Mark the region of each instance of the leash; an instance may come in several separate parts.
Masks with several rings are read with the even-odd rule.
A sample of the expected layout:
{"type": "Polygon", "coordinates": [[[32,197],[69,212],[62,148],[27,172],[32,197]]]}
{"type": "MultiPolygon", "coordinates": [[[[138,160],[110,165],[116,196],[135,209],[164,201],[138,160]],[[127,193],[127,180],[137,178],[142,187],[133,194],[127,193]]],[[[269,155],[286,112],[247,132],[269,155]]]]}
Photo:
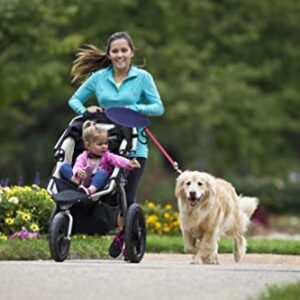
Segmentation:
{"type": "Polygon", "coordinates": [[[119,125],[127,127],[131,127],[144,128],[141,133],[145,138],[147,142],[139,141],[144,144],[148,143],[147,137],[142,133],[146,133],[152,140],[169,162],[176,171],[180,174],[183,172],[179,168],[178,163],[174,161],[171,157],[159,142],[148,128],[150,122],[148,118],[140,113],[137,112],[128,108],[120,107],[113,107],[105,110],[106,116],[115,123],[119,125]]]}
{"type": "Polygon", "coordinates": [[[159,142],[148,128],[144,128],[145,131],[152,140],[154,143],[162,153],[172,166],[175,170],[177,172],[180,174],[182,173],[182,170],[179,169],[178,163],[171,158],[171,157],[159,142]]]}

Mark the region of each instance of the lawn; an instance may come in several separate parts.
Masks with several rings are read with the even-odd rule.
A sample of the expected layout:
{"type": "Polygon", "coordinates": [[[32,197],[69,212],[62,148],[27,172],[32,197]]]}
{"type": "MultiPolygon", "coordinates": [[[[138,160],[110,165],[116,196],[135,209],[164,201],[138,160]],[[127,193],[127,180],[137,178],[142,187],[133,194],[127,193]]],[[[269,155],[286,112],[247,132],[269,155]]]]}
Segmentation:
{"type": "Polygon", "coordinates": [[[286,285],[273,285],[271,286],[258,297],[257,300],[295,300],[300,299],[300,284],[299,282],[297,283],[293,283],[286,285]]]}
{"type": "MultiPolygon", "coordinates": [[[[49,251],[47,236],[44,236],[39,239],[28,239],[22,240],[18,239],[5,241],[0,241],[0,260],[26,260],[51,259],[49,251]]],[[[109,236],[100,237],[82,236],[74,236],[72,239],[69,258],[74,259],[92,259],[107,258],[107,251],[111,241],[111,237],[109,236]]],[[[300,255],[300,240],[267,239],[263,238],[248,238],[248,253],[262,253],[277,254],[300,255]]],[[[169,236],[147,235],[147,248],[146,252],[151,253],[183,253],[183,244],[181,236],[169,236]]],[[[222,239],[220,245],[220,253],[232,253],[232,241],[229,239],[222,239]]]]}

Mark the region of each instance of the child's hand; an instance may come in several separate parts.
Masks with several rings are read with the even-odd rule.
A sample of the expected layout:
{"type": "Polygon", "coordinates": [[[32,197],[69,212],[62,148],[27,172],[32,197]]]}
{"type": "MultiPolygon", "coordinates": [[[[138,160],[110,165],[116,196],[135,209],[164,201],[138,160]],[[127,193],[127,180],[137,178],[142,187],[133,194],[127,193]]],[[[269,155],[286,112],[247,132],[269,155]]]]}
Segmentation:
{"type": "Polygon", "coordinates": [[[135,158],[131,160],[130,160],[129,164],[131,168],[141,168],[141,166],[137,159],[135,158]]]}
{"type": "Polygon", "coordinates": [[[82,178],[80,179],[85,179],[87,176],[87,171],[86,173],[85,169],[81,168],[77,170],[77,173],[78,177],[82,178]]]}

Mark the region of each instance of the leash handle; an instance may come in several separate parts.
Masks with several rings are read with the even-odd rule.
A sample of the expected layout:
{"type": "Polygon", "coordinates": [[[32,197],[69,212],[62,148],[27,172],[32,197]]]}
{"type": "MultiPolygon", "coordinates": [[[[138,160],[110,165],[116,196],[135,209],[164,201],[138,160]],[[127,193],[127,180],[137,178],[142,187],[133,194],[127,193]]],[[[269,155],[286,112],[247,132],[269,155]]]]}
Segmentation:
{"type": "Polygon", "coordinates": [[[148,128],[145,128],[145,130],[148,135],[166,158],[177,172],[180,174],[183,172],[179,169],[178,163],[174,161],[159,142],[148,128]]]}

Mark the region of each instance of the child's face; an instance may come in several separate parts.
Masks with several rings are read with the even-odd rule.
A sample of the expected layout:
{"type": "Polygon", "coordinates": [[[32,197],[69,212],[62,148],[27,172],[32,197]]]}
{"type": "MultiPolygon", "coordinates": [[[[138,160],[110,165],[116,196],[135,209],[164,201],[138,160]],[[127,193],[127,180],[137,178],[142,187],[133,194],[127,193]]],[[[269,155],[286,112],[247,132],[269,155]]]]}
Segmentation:
{"type": "Polygon", "coordinates": [[[95,155],[99,156],[103,156],[108,149],[108,137],[106,133],[101,133],[93,142],[89,143],[86,144],[86,147],[89,152],[95,155]]]}

